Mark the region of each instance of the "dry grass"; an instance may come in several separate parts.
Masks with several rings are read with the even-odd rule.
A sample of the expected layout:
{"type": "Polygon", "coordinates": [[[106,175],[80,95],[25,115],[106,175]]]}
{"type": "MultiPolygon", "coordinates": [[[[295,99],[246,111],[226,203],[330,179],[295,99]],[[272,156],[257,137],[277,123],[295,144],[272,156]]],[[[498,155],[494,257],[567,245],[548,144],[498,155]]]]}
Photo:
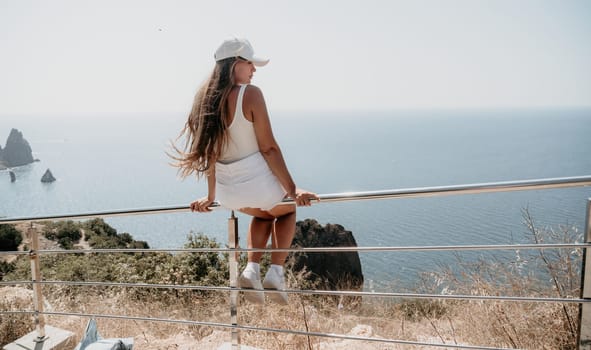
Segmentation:
{"type": "MultiPolygon", "coordinates": [[[[34,329],[31,317],[27,314],[1,315],[0,313],[0,344],[4,345],[33,330],[34,329]]],[[[0,310],[12,311],[23,310],[30,310],[32,306],[32,295],[31,291],[14,288],[6,288],[0,289],[0,310]]]]}
{"type": "MultiPolygon", "coordinates": [[[[290,306],[278,306],[269,302],[263,307],[242,302],[239,309],[239,324],[249,326],[386,338],[435,343],[464,344],[532,349],[570,349],[564,344],[564,324],[560,317],[562,310],[560,305],[526,304],[495,302],[440,302],[410,301],[402,303],[393,303],[378,299],[368,299],[353,309],[338,309],[331,300],[297,296],[290,296],[290,306]]],[[[205,296],[179,297],[175,303],[171,297],[164,300],[137,300],[134,294],[112,289],[60,299],[60,291],[56,289],[48,293],[48,311],[78,312],[95,314],[126,315],[226,323],[230,323],[228,297],[223,293],[205,296]]],[[[230,330],[221,328],[139,321],[127,321],[98,318],[97,322],[99,331],[103,337],[135,337],[135,349],[199,349],[208,348],[215,349],[225,342],[230,341],[230,330]]],[[[427,349],[423,347],[335,340],[326,338],[268,332],[240,331],[242,344],[265,349],[336,349],[361,346],[365,349],[427,349]]],[[[15,340],[17,331],[31,331],[32,323],[29,315],[4,318],[0,329],[5,339],[15,340]]],[[[84,317],[49,316],[46,324],[76,332],[79,338],[83,333],[88,320],[84,317]]],[[[18,308],[30,308],[30,301],[22,301],[10,306],[18,308]]],[[[574,314],[577,307],[571,307],[574,314]]]]}
{"type": "MultiPolygon", "coordinates": [[[[239,310],[239,324],[247,326],[342,334],[365,337],[387,338],[430,343],[463,344],[529,349],[568,349],[572,347],[564,343],[565,334],[560,305],[526,304],[507,302],[443,302],[418,300],[394,303],[379,299],[367,300],[352,308],[339,309],[331,300],[290,295],[291,305],[279,306],[268,302],[263,306],[248,304],[242,300],[239,310]]],[[[127,315],[226,323],[230,322],[228,296],[222,293],[205,296],[196,294],[192,297],[184,295],[178,298],[160,298],[156,300],[138,300],[135,293],[110,289],[83,295],[75,295],[70,299],[60,298],[61,291],[57,289],[48,292],[48,311],[78,312],[114,315],[127,315]]],[[[98,318],[99,333],[105,338],[134,337],[136,349],[216,349],[224,343],[230,341],[230,330],[216,327],[169,324],[159,322],[129,321],[98,318]]],[[[429,349],[433,347],[355,341],[258,331],[240,331],[242,344],[264,349],[429,349]]],[[[88,321],[86,317],[49,316],[46,324],[72,331],[77,334],[79,341],[88,321]]],[[[5,337],[12,335],[15,340],[15,330],[32,329],[31,317],[19,316],[7,323],[3,320],[1,330],[5,337]]],[[[22,301],[14,307],[29,308],[29,302],[22,301]]]]}

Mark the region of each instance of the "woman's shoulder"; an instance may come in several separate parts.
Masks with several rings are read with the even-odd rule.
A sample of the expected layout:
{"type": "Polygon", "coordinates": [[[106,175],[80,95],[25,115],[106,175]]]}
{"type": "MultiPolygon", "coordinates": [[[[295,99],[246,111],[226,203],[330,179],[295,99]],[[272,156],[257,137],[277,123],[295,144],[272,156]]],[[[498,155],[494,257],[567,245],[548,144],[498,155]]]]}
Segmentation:
{"type": "Polygon", "coordinates": [[[246,85],[245,94],[260,95],[262,95],[262,91],[258,86],[250,84],[246,85]]]}
{"type": "Polygon", "coordinates": [[[249,84],[246,88],[244,94],[244,99],[248,102],[253,103],[257,103],[264,102],[264,99],[262,91],[258,86],[253,85],[249,84]]]}

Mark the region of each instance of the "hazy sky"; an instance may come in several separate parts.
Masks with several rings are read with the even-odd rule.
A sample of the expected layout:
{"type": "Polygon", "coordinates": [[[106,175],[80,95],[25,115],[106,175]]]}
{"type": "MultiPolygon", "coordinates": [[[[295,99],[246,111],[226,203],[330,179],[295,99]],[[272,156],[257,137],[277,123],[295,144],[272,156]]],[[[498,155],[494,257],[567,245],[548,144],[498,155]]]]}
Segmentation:
{"type": "Polygon", "coordinates": [[[214,67],[213,53],[222,40],[233,35],[248,37],[258,54],[271,58],[270,64],[258,70],[252,82],[263,89],[270,110],[382,110],[412,108],[591,106],[591,0],[530,1],[524,0],[342,1],[301,0],[295,1],[184,1],[62,0],[48,1],[0,0],[0,115],[31,114],[93,115],[104,113],[151,113],[188,111],[197,87],[214,67]]]}

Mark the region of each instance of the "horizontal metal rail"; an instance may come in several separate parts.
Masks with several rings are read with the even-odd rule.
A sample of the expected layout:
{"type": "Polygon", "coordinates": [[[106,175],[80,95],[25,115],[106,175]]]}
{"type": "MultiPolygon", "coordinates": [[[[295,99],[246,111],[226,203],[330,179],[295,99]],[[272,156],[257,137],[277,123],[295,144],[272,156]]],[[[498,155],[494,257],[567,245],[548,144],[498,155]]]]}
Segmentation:
{"type": "MultiPolygon", "coordinates": [[[[559,249],[572,248],[579,249],[591,247],[591,243],[543,243],[538,244],[517,244],[495,245],[464,245],[442,246],[397,246],[375,247],[321,247],[267,248],[197,248],[143,249],[124,248],[118,249],[87,249],[67,250],[63,249],[55,250],[39,250],[35,252],[38,254],[86,254],[141,253],[161,253],[172,252],[177,253],[181,252],[188,253],[210,253],[214,252],[219,253],[242,252],[306,252],[310,253],[329,252],[350,252],[354,251],[363,252],[387,252],[410,251],[476,251],[499,250],[524,250],[547,249],[559,249]]],[[[14,255],[18,252],[0,252],[0,255],[14,255]]],[[[20,255],[28,255],[29,251],[21,252],[20,255]]]]}
{"type": "MultiPolygon", "coordinates": [[[[551,303],[584,304],[591,303],[591,299],[571,298],[543,297],[494,296],[480,295],[442,294],[407,293],[395,292],[372,292],[350,291],[284,289],[285,293],[292,294],[320,295],[358,297],[391,298],[420,299],[474,300],[489,301],[551,303]]],[[[35,283],[43,285],[91,286],[100,287],[143,288],[168,289],[180,289],[210,291],[226,292],[235,291],[245,292],[252,291],[252,289],[236,288],[217,286],[181,285],[138,283],[102,282],[96,282],[88,281],[84,282],[70,281],[40,281],[36,282],[26,281],[1,281],[0,285],[32,284],[35,283]]]]}
{"type": "MultiPolygon", "coordinates": [[[[443,186],[385,190],[377,191],[351,192],[319,195],[319,203],[400,198],[410,198],[465,194],[473,194],[497,192],[506,192],[528,190],[565,188],[587,186],[591,186],[591,176],[578,176],[574,177],[567,177],[498,182],[443,186]]],[[[92,218],[167,213],[189,212],[191,208],[187,205],[177,205],[152,208],[117,210],[74,214],[1,219],[0,224],[11,224],[34,221],[45,221],[92,218]]],[[[210,208],[215,209],[220,207],[219,202],[213,202],[210,208]]],[[[293,199],[286,199],[280,204],[293,204],[293,199]]]]}
{"type": "MultiPolygon", "coordinates": [[[[513,350],[513,348],[504,348],[480,346],[451,344],[422,342],[370,337],[353,336],[333,333],[313,332],[272,328],[260,327],[241,325],[235,325],[223,323],[208,322],[188,320],[170,319],[146,317],[105,314],[78,313],[72,312],[54,312],[44,311],[39,314],[51,316],[70,316],[94,318],[101,318],[125,320],[155,322],[171,323],[187,325],[193,325],[252,331],[291,334],[295,335],[319,337],[347,340],[363,341],[396,344],[424,346],[460,349],[508,350],[513,350]]],[[[0,314],[33,314],[33,311],[0,311],[0,314]]]]}
{"type": "Polygon", "coordinates": [[[351,192],[332,194],[327,194],[320,196],[321,202],[332,202],[362,200],[370,200],[396,198],[409,198],[439,196],[465,194],[473,194],[530,190],[552,189],[574,187],[591,186],[591,176],[577,176],[575,177],[547,178],[543,179],[525,180],[497,182],[457,185],[413,188],[394,190],[373,191],[361,192],[351,192]]]}
{"type": "Polygon", "coordinates": [[[30,253],[30,251],[28,250],[26,251],[0,251],[0,256],[5,255],[29,255],[30,253]]]}
{"type": "Polygon", "coordinates": [[[5,285],[30,285],[34,283],[33,281],[29,280],[16,280],[12,281],[0,281],[0,286],[5,285]]]}

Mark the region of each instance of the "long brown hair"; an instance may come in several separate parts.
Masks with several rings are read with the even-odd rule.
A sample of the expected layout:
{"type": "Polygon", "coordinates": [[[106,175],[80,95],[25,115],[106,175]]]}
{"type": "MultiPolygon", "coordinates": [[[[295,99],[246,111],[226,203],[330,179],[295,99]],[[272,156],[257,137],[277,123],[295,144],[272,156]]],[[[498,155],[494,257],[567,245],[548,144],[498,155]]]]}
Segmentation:
{"type": "Polygon", "coordinates": [[[226,134],[228,114],[227,98],[235,82],[233,73],[237,58],[233,57],[218,61],[211,75],[199,89],[194,99],[193,105],[187,121],[178,138],[185,136],[186,140],[184,150],[180,150],[173,144],[173,148],[178,156],[170,156],[177,161],[173,165],[179,168],[180,176],[184,178],[194,173],[199,177],[207,174],[220,155],[223,146],[227,138],[226,134]]]}

